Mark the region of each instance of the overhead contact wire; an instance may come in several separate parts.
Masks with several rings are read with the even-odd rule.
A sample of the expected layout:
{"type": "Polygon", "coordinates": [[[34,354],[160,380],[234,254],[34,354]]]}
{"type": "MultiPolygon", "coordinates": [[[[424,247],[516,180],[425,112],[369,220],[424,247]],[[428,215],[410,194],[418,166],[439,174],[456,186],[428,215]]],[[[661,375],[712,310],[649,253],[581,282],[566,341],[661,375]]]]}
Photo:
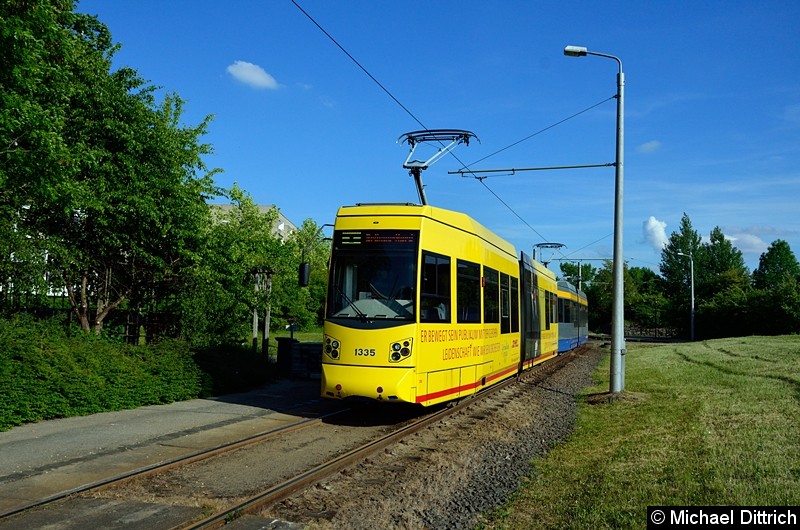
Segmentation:
{"type": "MultiPolygon", "coordinates": [[[[569,116],[538,131],[509,145],[467,165],[467,164],[462,165],[462,169],[468,169],[473,178],[479,180],[484,187],[491,193],[510,211],[536,234],[544,241],[548,240],[543,236],[526,221],[512,208],[484,183],[485,176],[481,177],[472,172],[469,167],[485,160],[515,146],[568,121],[611,100],[616,98],[616,96],[612,96],[599,102],[569,116]]],[[[559,249],[557,249],[558,253],[564,258],[568,257],[559,249]]],[[[569,254],[573,254],[579,251],[575,251],[569,254]]],[[[587,247],[585,246],[578,250],[580,250],[587,247]]],[[[604,236],[601,240],[609,236],[604,236]]],[[[588,246],[594,243],[590,243],[588,246]]]]}
{"type": "Polygon", "coordinates": [[[485,184],[481,178],[478,178],[479,182],[493,195],[504,205],[521,221],[536,234],[544,241],[547,240],[534,228],[518,214],[490,188],[485,184]]]}
{"type": "Polygon", "coordinates": [[[608,101],[616,98],[616,96],[611,96],[570,116],[548,126],[499,150],[492,153],[468,165],[464,165],[461,169],[467,169],[471,166],[481,162],[515,146],[568,121],[605,103],[608,101]]]}
{"type": "Polygon", "coordinates": [[[405,106],[383,85],[357,60],[331,35],[309,14],[298,4],[296,0],[291,0],[294,5],[321,31],[349,58],[396,103],[415,121],[424,129],[428,130],[426,126],[405,106]]]}
{"type": "MultiPolygon", "coordinates": [[[[294,5],[326,36],[385,93],[417,123],[425,130],[428,130],[427,126],[396,97],[355,58],[329,33],[307,12],[300,6],[296,0],[291,0],[294,5]]],[[[459,159],[453,152],[449,153],[462,165],[462,169],[466,169],[470,166],[485,160],[559,125],[588,111],[616,97],[616,95],[604,100],[557,122],[511,144],[468,165],[459,159]]],[[[482,178],[472,174],[479,180],[490,193],[539,237],[544,241],[548,240],[528,223],[512,208],[483,182],[482,178]]]]}

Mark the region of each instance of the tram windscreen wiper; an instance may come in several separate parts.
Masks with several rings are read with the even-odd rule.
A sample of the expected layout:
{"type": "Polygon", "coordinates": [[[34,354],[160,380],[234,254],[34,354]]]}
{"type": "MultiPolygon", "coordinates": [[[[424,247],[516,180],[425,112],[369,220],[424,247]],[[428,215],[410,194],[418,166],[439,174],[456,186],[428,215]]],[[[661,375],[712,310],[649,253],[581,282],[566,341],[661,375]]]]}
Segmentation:
{"type": "MultiPolygon", "coordinates": [[[[352,307],[362,322],[366,323],[369,322],[367,315],[363,313],[347,295],[340,289],[338,285],[334,284],[334,286],[337,292],[345,301],[348,305],[348,307],[352,307]]],[[[333,316],[339,315],[342,312],[340,311],[333,316]]]]}
{"type": "MultiPolygon", "coordinates": [[[[374,318],[381,319],[385,319],[390,318],[404,320],[413,318],[413,310],[409,310],[407,306],[405,306],[398,301],[398,297],[405,289],[398,289],[399,275],[395,275],[395,279],[388,296],[380,292],[372,283],[369,284],[370,290],[376,298],[375,299],[381,302],[385,308],[391,310],[393,314],[375,314],[374,318]]],[[[410,300],[412,296],[410,288],[406,288],[410,300]]]]}

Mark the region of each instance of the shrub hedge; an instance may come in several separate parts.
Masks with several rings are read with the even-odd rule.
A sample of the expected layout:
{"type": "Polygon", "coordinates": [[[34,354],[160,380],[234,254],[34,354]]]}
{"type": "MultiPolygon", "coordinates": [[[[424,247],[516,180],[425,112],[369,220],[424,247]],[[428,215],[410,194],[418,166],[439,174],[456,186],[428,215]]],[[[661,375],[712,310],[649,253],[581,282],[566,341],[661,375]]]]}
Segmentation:
{"type": "Polygon", "coordinates": [[[62,323],[35,320],[27,315],[0,320],[0,430],[35,421],[132,408],[246,390],[267,381],[271,373],[266,358],[241,347],[222,348],[199,352],[191,351],[187,343],[179,340],[164,340],[152,345],[136,346],[122,344],[101,336],[65,329],[62,323]]]}

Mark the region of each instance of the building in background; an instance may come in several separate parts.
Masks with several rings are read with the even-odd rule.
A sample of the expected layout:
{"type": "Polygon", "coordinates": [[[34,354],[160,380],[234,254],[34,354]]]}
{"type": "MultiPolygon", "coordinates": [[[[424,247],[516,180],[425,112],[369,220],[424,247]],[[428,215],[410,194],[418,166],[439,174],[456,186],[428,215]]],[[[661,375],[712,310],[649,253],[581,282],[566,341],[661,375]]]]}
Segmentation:
{"type": "MultiPolygon", "coordinates": [[[[297,231],[298,227],[278,210],[278,216],[273,226],[272,233],[282,241],[286,241],[291,234],[297,231]]],[[[215,211],[223,212],[227,212],[234,208],[232,204],[212,204],[208,206],[212,209],[212,217],[216,218],[215,211]]],[[[278,208],[273,205],[257,205],[260,213],[266,214],[273,208],[278,208]]]]}

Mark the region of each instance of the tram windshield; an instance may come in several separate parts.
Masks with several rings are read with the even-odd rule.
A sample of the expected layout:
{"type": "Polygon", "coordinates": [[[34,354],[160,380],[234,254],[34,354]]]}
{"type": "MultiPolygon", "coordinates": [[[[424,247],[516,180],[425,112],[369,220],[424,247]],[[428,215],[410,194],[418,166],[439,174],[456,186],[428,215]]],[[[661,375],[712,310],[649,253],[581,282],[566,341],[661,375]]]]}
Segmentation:
{"type": "Polygon", "coordinates": [[[328,294],[327,318],[359,319],[363,321],[382,319],[404,321],[415,321],[415,287],[418,232],[409,230],[343,230],[334,233],[328,294]]]}

